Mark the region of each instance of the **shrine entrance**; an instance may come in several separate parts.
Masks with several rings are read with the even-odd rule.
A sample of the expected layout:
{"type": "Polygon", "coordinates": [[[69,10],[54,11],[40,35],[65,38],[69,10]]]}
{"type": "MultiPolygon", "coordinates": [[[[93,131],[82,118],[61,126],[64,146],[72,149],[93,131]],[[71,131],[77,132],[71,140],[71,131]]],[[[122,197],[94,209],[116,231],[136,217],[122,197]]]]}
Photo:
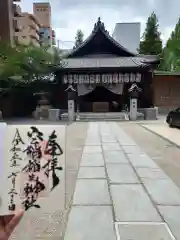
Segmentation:
{"type": "Polygon", "coordinates": [[[142,55],[133,53],[121,46],[116,40],[112,38],[106,30],[103,22],[98,17],[98,21],[95,24],[91,34],[83,43],[66,54],[64,59],[65,63],[64,67],[58,70],[56,76],[58,82],[63,83],[62,86],[65,90],[65,94],[59,94],[63,106],[67,108],[68,104],[67,103],[69,99],[67,89],[72,86],[75,88],[76,93],[75,99],[71,99],[75,104],[75,111],[78,110],[81,112],[105,112],[120,112],[125,109],[128,109],[124,106],[130,105],[130,98],[128,90],[133,83],[138,85],[138,87],[142,89],[137,102],[139,108],[150,108],[152,100],[152,95],[149,90],[152,83],[153,71],[157,64],[159,64],[159,57],[142,55]]]}
{"type": "Polygon", "coordinates": [[[104,86],[96,86],[94,89],[86,94],[78,96],[78,100],[79,108],[80,112],[118,112],[122,110],[122,94],[119,94],[110,90],[104,86]]]}

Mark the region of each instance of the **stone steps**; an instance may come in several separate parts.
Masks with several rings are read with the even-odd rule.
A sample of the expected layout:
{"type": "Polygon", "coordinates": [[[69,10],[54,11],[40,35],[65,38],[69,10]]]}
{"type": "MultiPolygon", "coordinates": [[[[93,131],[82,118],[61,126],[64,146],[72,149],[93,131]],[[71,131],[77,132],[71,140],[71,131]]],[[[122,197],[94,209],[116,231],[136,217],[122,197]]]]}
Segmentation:
{"type": "Polygon", "coordinates": [[[95,121],[99,120],[114,121],[124,121],[128,120],[126,116],[125,117],[125,113],[119,112],[121,113],[80,113],[79,116],[79,120],[88,120],[86,121],[97,120],[95,121]]]}
{"type": "MultiPolygon", "coordinates": [[[[77,114],[76,120],[79,121],[129,121],[129,114],[125,112],[118,112],[100,113],[92,113],[94,112],[88,113],[89,112],[85,113],[80,112],[82,113],[77,114]]],[[[137,115],[137,120],[144,120],[144,114],[138,112],[137,115]]],[[[61,116],[61,120],[63,120],[67,121],[68,119],[68,113],[63,113],[61,116]]]]}
{"type": "MultiPolygon", "coordinates": [[[[90,112],[92,113],[79,113],[77,116],[76,120],[79,121],[103,121],[101,120],[110,121],[128,121],[129,119],[127,114],[123,112],[113,113],[94,113],[90,112]]],[[[61,119],[64,120],[68,120],[68,113],[65,113],[61,115],[61,119]]]]}

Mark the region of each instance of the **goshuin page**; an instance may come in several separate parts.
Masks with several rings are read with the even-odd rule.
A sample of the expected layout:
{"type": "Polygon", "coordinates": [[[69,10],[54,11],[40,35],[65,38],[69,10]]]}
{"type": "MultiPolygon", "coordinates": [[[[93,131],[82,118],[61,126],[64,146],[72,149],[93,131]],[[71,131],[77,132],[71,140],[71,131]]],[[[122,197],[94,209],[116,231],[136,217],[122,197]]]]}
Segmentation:
{"type": "Polygon", "coordinates": [[[7,125],[4,123],[0,123],[0,215],[8,214],[9,212],[7,206],[8,197],[7,190],[7,164],[6,160],[7,160],[5,155],[6,155],[5,147],[6,145],[6,141],[7,125]]]}
{"type": "Polygon", "coordinates": [[[65,164],[65,148],[66,126],[46,125],[10,125],[8,126],[1,127],[1,139],[2,143],[1,147],[4,147],[5,152],[1,156],[1,169],[2,177],[1,192],[2,203],[0,209],[0,215],[11,214],[18,209],[23,208],[27,211],[30,209],[34,209],[37,211],[46,207],[49,199],[53,198],[54,192],[59,191],[61,194],[61,202],[63,201],[62,206],[64,206],[65,188],[64,170],[65,164]]]}

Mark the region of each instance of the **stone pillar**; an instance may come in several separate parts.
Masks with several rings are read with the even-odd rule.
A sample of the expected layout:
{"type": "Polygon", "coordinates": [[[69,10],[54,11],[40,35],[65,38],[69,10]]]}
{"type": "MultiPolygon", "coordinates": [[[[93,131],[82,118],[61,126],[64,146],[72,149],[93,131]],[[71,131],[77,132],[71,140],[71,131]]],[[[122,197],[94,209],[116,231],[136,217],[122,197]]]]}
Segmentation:
{"type": "Polygon", "coordinates": [[[135,121],[137,118],[137,99],[135,98],[130,98],[130,120],[135,121]]]}
{"type": "Polygon", "coordinates": [[[75,107],[74,100],[68,100],[68,120],[70,121],[74,121],[75,119],[75,107]]]}
{"type": "Polygon", "coordinates": [[[75,121],[76,119],[75,107],[76,91],[73,87],[72,85],[69,85],[67,89],[65,90],[68,91],[68,120],[71,121],[75,121]]]}

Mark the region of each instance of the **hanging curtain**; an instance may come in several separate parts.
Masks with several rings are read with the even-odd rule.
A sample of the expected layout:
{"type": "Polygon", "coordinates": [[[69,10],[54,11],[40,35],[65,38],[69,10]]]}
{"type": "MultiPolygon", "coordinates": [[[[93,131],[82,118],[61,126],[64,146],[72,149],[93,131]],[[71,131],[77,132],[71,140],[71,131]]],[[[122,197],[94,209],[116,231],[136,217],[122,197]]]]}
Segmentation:
{"type": "MultiPolygon", "coordinates": [[[[97,84],[78,84],[77,88],[78,94],[78,96],[82,96],[87,94],[91,92],[96,88],[97,84]]],[[[101,86],[105,87],[106,88],[110,91],[116,94],[122,95],[123,91],[123,88],[124,84],[120,84],[122,83],[118,84],[102,84],[101,86]]]]}
{"type": "Polygon", "coordinates": [[[122,95],[123,91],[123,88],[124,84],[120,84],[122,83],[118,84],[104,84],[103,86],[109,90],[110,91],[116,94],[122,95]]]}
{"type": "Polygon", "coordinates": [[[88,84],[78,84],[77,86],[78,96],[82,96],[87,94],[91,92],[95,89],[96,85],[88,84]]]}

